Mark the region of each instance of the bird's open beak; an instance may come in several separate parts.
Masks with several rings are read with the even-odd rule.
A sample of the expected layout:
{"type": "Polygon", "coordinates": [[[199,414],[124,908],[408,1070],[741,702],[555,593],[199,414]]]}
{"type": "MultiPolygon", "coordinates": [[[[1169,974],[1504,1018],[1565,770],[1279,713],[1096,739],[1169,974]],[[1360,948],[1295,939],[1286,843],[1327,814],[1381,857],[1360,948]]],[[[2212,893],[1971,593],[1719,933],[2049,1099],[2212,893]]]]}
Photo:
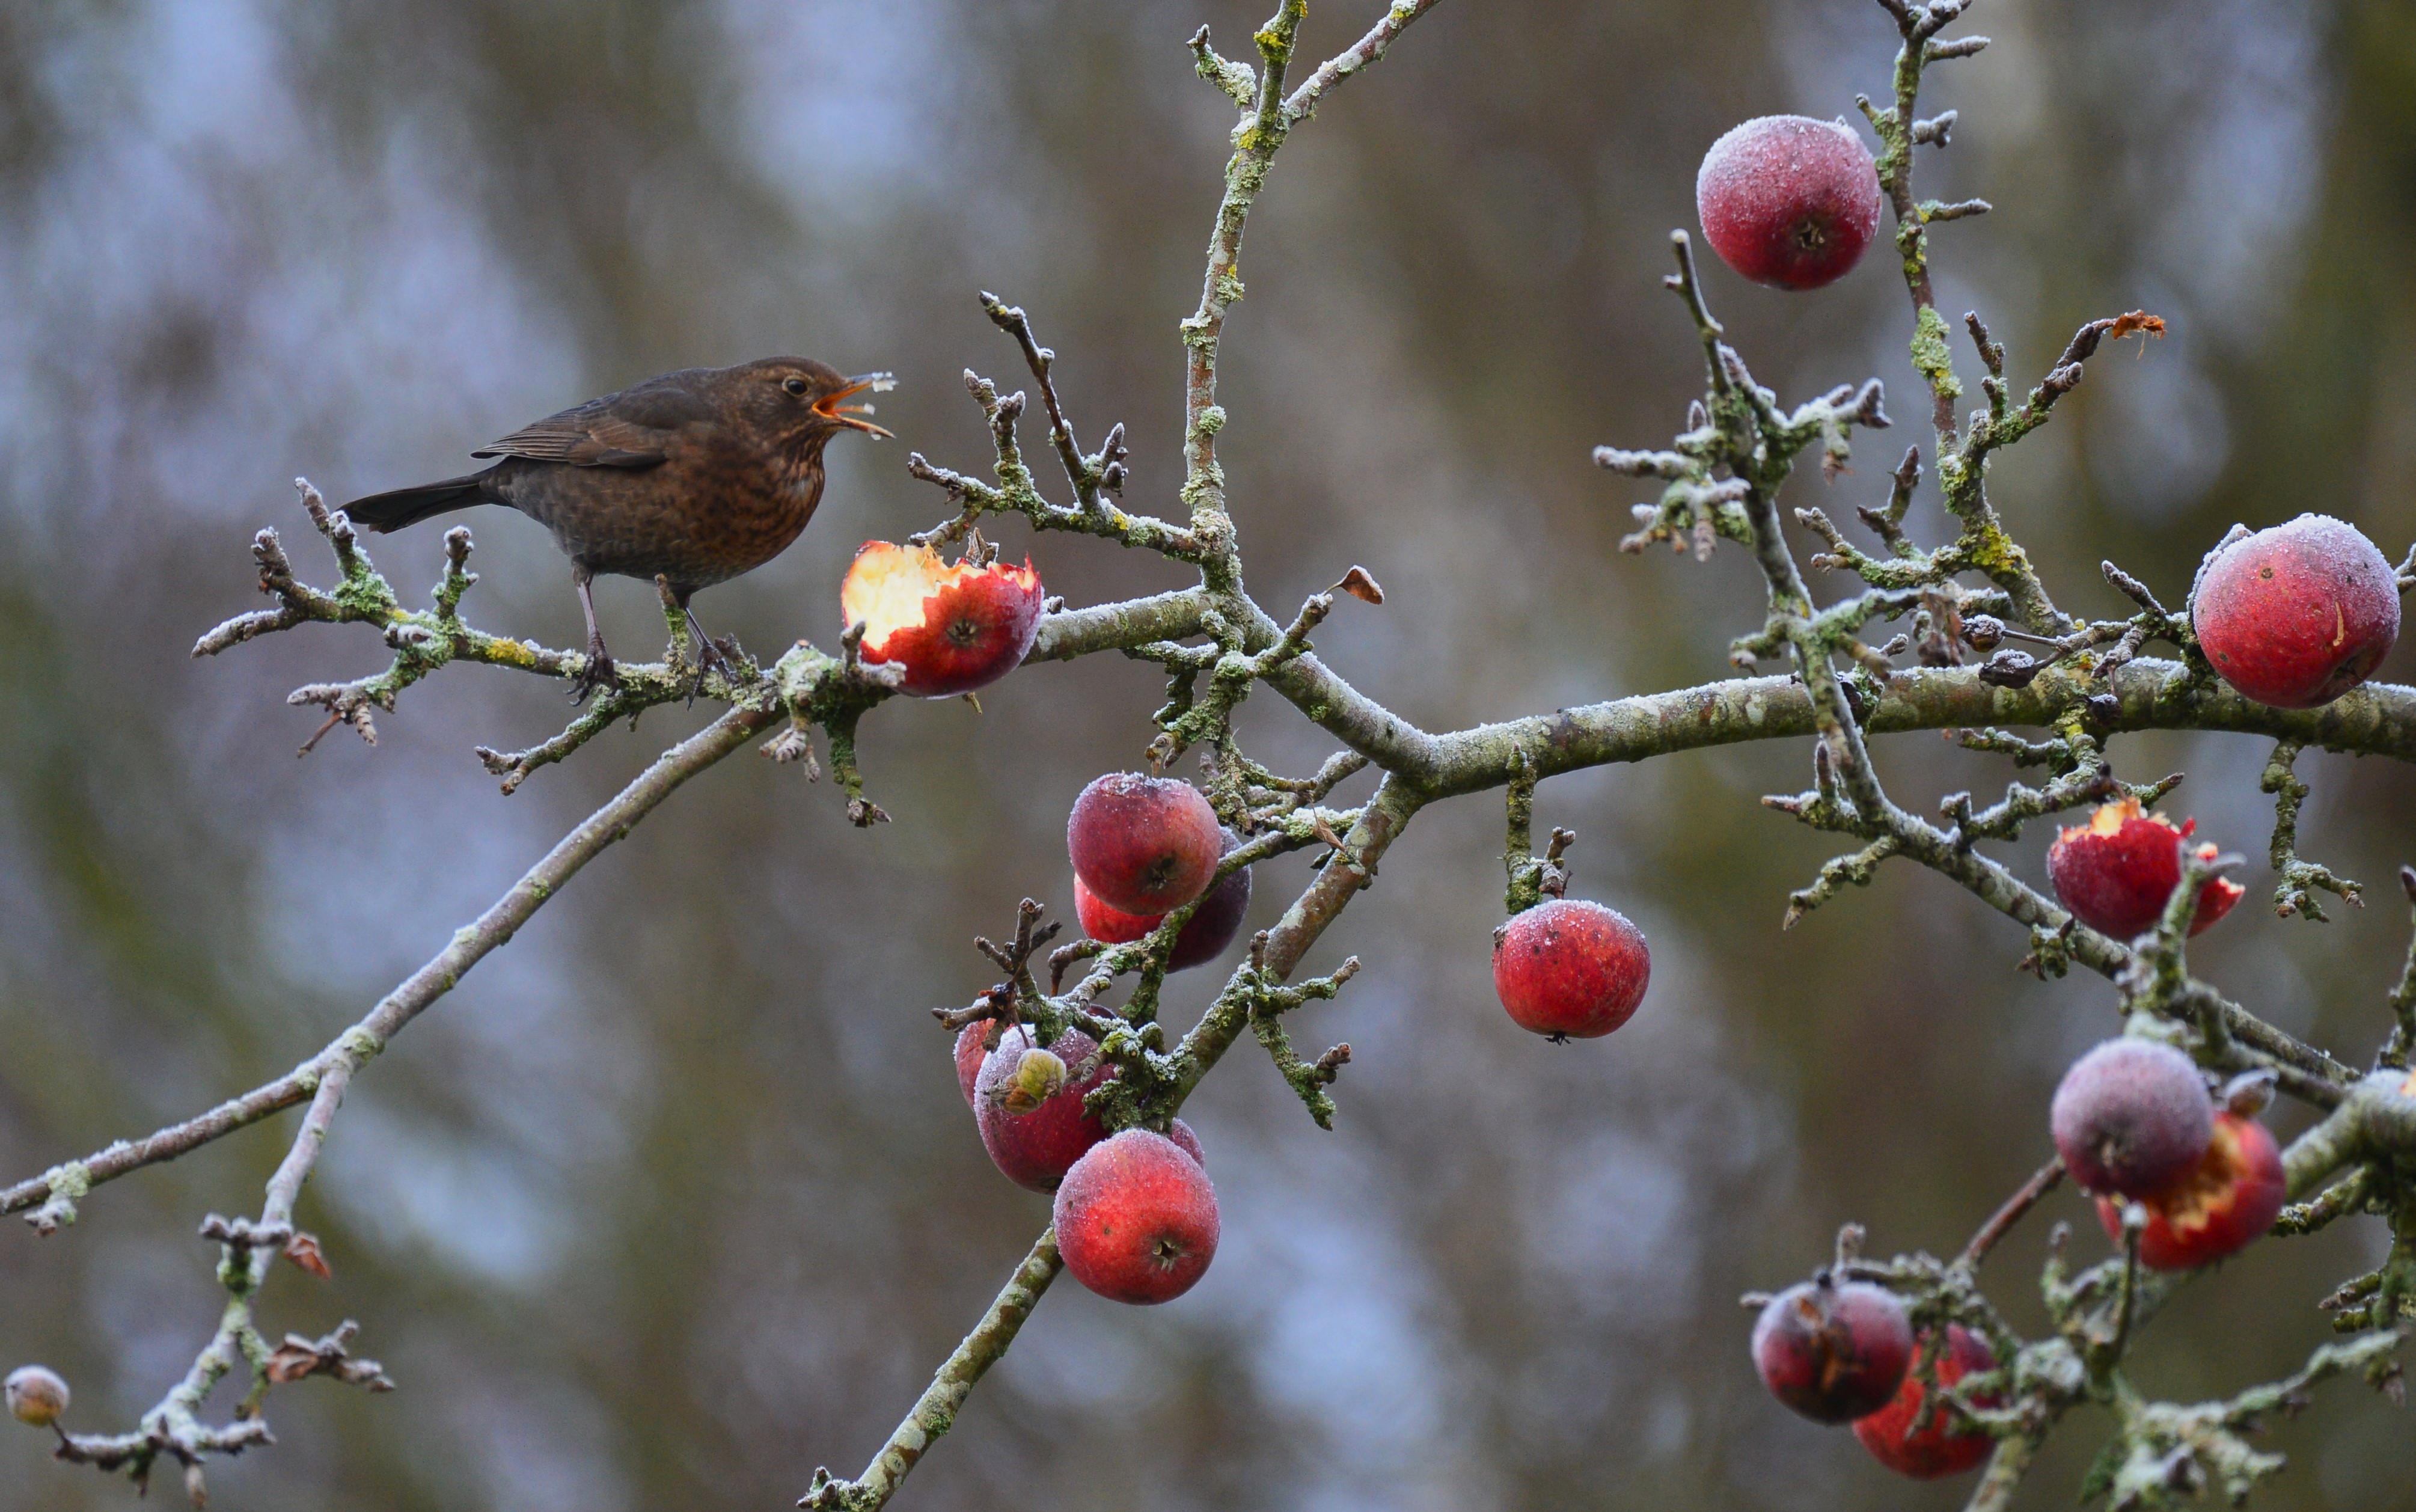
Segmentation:
{"type": "Polygon", "coordinates": [[[892,439],[893,433],[868,418],[876,412],[873,404],[843,405],[841,401],[861,392],[884,392],[896,386],[895,377],[884,371],[848,378],[846,386],[818,401],[814,406],[817,413],[843,426],[861,431],[877,437],[892,439]]]}

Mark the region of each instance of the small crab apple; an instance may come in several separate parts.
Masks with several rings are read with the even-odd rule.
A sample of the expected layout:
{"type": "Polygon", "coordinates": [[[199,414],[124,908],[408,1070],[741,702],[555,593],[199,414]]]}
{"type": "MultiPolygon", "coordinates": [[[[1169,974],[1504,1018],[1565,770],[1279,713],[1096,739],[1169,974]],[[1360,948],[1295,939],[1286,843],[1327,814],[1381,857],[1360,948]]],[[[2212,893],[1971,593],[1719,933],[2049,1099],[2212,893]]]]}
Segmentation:
{"type": "Polygon", "coordinates": [[[1000,1027],[994,1020],[981,1020],[966,1025],[959,1033],[955,1043],[954,1054],[956,1069],[961,1091],[969,1106],[974,1103],[976,1084],[984,1060],[994,1046],[992,1032],[1000,1027]]]}
{"type": "Polygon", "coordinates": [[[71,1394],[66,1381],[56,1373],[39,1365],[27,1365],[11,1371],[5,1380],[5,1399],[9,1414],[22,1423],[38,1428],[52,1427],[68,1407],[71,1394]]]}
{"type": "Polygon", "coordinates": [[[2051,1104],[2051,1132],[2066,1170],[2080,1186],[2093,1193],[2142,1198],[2159,1193],[2185,1176],[2206,1154],[2214,1132],[2214,1108],[2203,1076],[2190,1058],[2171,1047],[2142,1038],[2123,1037],[2101,1043],[2068,1068],[2051,1104]]]}
{"type": "MultiPolygon", "coordinates": [[[[2182,875],[2182,843],[2195,832],[2194,819],[2176,828],[2161,814],[2147,814],[2137,798],[2127,796],[2097,808],[2088,824],[2063,828],[2050,850],[2046,868],[2059,900],[2088,927],[2119,939],[2129,940],[2155,927],[2182,875]]],[[[2225,916],[2245,893],[2240,885],[2221,876],[2210,878],[2201,889],[2190,932],[2194,937],[2225,916]]],[[[2196,854],[2211,860],[2215,848],[2200,844],[2196,854]]]]}
{"type": "Polygon", "coordinates": [[[1697,183],[1698,209],[1705,235],[1720,257],[1737,273],[1754,281],[1781,289],[1810,290],[1836,281],[1855,265],[1880,226],[1882,203],[1874,159],[1857,134],[1841,121],[1822,121],[1797,115],[1774,115],[1745,121],[1717,140],[1702,160],[1697,183]]]}
{"type": "Polygon", "coordinates": [[[984,1060],[974,1091],[974,1111],[983,1143],[1000,1171],[1019,1185],[1040,1193],[1053,1191],[1068,1169],[1105,1136],[1105,1127],[1084,1107],[1084,1097],[1110,1076],[1114,1068],[1097,1055],[1096,1042],[1079,1030],[1069,1030],[1042,1051],[1021,1029],[1003,1031],[1000,1044],[984,1060]],[[1042,1055],[1059,1062],[1059,1078],[1053,1091],[1033,1097],[1046,1075],[1046,1064],[1026,1065],[1031,1055],[1042,1055]]]}
{"type": "Polygon", "coordinates": [[[1097,900],[1125,914],[1159,916],[1199,897],[1212,880],[1222,848],[1223,834],[1209,801],[1186,781],[1121,772],[1098,778],[1082,790],[1068,818],[1068,855],[1078,877],[1097,900]]]}
{"type": "Polygon", "coordinates": [[[1512,1019],[1523,1028],[1560,1040],[1605,1036],[1621,1027],[1633,1015],[1645,994],[1650,975],[1650,953],[1641,932],[1620,913],[1590,900],[1554,899],[1517,915],[1496,931],[1493,966],[1497,993],[1512,1019]]]}
{"type": "Polygon", "coordinates": [[[1053,1219],[1059,1247],[1068,1271],[1090,1291],[1112,1300],[1143,1306],[1170,1301],[1189,1290],[1210,1265],[1221,1227],[1214,1189],[1200,1163],[1164,1135],[1128,1128],[1089,1150],[1066,1174],[1054,1200],[1053,1219]]]}
{"type": "Polygon", "coordinates": [[[909,695],[933,698],[963,694],[996,682],[1020,663],[1035,640],[1043,601],[1042,583],[1028,560],[1019,567],[1005,564],[944,563],[931,548],[869,540],[859,551],[843,582],[840,596],[844,623],[866,625],[860,656],[868,664],[898,663],[904,673],[898,688],[909,695]]]}
{"type": "MultiPolygon", "coordinates": [[[[1966,1426],[1942,1406],[1932,1411],[1926,1427],[1914,1430],[1927,1395],[1915,1371],[1909,1371],[1894,1398],[1881,1409],[1854,1422],[1853,1430],[1860,1442],[1887,1468],[1913,1479],[1936,1479],[1967,1473],[1987,1459],[1997,1441],[1987,1432],[1966,1426]]],[[[1952,1387],[1968,1375],[1993,1370],[1998,1363],[1987,1344],[1959,1324],[1949,1324],[1946,1343],[1935,1362],[1939,1386],[1952,1387]]],[[[1916,1356],[1929,1336],[1925,1332],[1915,1339],[1916,1356]]],[[[1979,1405],[1996,1405],[1994,1399],[1984,1399],[1979,1405]]]]}
{"type": "Polygon", "coordinates": [[[1913,1335],[1903,1305],[1889,1292],[1863,1281],[1838,1284],[1827,1270],[1776,1295],[1765,1306],[1752,1334],[1752,1355],[1763,1383],[1785,1405],[1813,1421],[1833,1424],[1849,1422],[1881,1409],[1895,1396],[1913,1359],[1913,1335]]]}
{"type": "MultiPolygon", "coordinates": [[[[1209,962],[1224,953],[1238,934],[1251,897],[1251,870],[1246,866],[1236,870],[1211,889],[1177,935],[1168,959],[1168,969],[1175,972],[1209,962]]],[[[1076,913],[1086,934],[1095,941],[1114,945],[1140,939],[1156,928],[1164,915],[1131,915],[1108,905],[1077,874],[1074,886],[1076,913]]],[[[1223,851],[1228,854],[1239,844],[1239,838],[1228,830],[1223,832],[1223,851]]]]}
{"type": "Polygon", "coordinates": [[[1204,1151],[1194,1130],[1183,1119],[1177,1118],[1170,1122],[1168,1138],[1204,1170],[1205,1163],[1204,1151]]]}
{"type": "MultiPolygon", "coordinates": [[[[2140,1240],[2139,1263],[2162,1272],[2192,1269],[2232,1255],[2271,1230],[2287,1199],[2286,1178],[2276,1141],[2259,1121],[2225,1111],[2216,1116],[2212,1137],[2202,1157],[2176,1185],[2141,1200],[2150,1217],[2140,1240]]],[[[2122,1204],[2111,1198],[2098,1199],[2100,1221],[2117,1244],[2122,1243],[2122,1204]]]]}
{"type": "Polygon", "coordinates": [[[2378,548],[2355,527],[2329,516],[2304,515],[2218,548],[2203,568],[2193,597],[2192,618],[2200,648],[2225,681],[2249,699],[2281,708],[2310,708],[2326,703],[2362,684],[2393,647],[2400,624],[2397,575],[2378,548]]]}

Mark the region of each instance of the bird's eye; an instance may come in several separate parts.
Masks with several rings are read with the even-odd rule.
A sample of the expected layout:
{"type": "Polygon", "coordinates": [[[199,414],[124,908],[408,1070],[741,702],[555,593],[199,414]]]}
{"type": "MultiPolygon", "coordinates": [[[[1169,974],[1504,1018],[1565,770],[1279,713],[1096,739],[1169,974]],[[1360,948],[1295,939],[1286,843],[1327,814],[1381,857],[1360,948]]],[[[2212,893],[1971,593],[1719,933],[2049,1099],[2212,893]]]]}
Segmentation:
{"type": "Polygon", "coordinates": [[[795,397],[803,397],[808,391],[808,385],[802,377],[791,376],[783,381],[782,386],[787,393],[795,397]]]}

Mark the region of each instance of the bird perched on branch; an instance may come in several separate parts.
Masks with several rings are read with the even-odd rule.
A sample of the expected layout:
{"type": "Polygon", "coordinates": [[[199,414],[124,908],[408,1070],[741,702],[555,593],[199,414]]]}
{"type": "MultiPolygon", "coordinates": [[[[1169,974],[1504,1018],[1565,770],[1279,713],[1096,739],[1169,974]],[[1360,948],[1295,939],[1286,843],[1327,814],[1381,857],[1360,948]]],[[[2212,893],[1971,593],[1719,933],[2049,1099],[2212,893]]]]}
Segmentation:
{"type": "Polygon", "coordinates": [[[823,447],[843,430],[891,436],[869,419],[873,406],[841,401],[894,386],[888,373],[846,376],[813,359],[774,356],[723,369],[693,369],[666,373],[536,422],[471,455],[502,459],[481,472],[360,498],[343,507],[353,522],[376,532],[395,531],[436,515],[482,504],[507,505],[549,528],[571,565],[588,631],[586,663],[571,692],[575,702],[618,680],[595,616],[590,583],[596,574],[616,574],[663,582],[698,642],[699,668],[724,661],[687,606],[693,594],[760,567],[786,549],[810,522],[824,488],[823,447]]]}

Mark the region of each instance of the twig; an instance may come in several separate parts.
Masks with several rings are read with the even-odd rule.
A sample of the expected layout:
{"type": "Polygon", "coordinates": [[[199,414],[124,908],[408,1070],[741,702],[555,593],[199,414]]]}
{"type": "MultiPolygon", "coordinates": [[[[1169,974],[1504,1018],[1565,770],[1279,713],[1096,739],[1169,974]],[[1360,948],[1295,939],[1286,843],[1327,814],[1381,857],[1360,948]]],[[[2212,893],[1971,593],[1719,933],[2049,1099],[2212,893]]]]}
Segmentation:
{"type": "Polygon", "coordinates": [[[2260,791],[2276,796],[2274,826],[2269,849],[2270,862],[2279,877],[2273,895],[2276,915],[2286,917],[2299,913],[2313,922],[2327,922],[2327,916],[2312,893],[2314,888],[2331,892],[2354,906],[2363,907],[2363,886],[2358,882],[2339,877],[2325,867],[2302,860],[2296,853],[2297,824],[2302,806],[2312,790],[2293,768],[2303,748],[2303,743],[2286,740],[2278,743],[2260,778],[2260,791]]]}
{"type": "Polygon", "coordinates": [[[1998,1209],[1973,1236],[1957,1257],[1955,1266],[1967,1270],[1974,1270],[2029,1210],[2061,1181],[2065,1173],[2060,1157],[2047,1160],[1998,1209]]]}

